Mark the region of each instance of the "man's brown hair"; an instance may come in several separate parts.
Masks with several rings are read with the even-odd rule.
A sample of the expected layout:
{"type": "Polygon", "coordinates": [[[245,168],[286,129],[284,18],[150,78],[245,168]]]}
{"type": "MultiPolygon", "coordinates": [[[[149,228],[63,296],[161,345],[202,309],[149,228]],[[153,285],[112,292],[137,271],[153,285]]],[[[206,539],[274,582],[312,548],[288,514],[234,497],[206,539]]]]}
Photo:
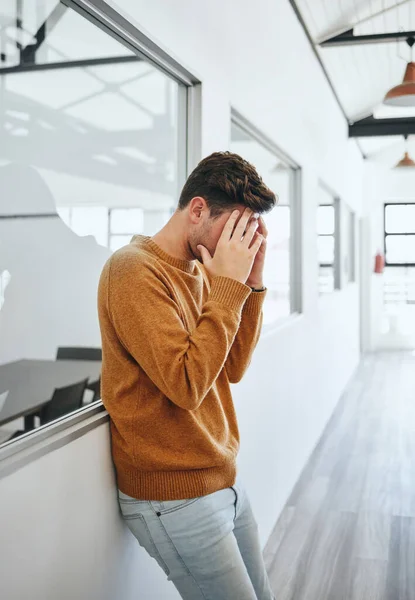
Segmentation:
{"type": "Polygon", "coordinates": [[[215,152],[201,161],[189,176],[183,188],[178,205],[179,210],[183,210],[190,202],[192,198],[199,196],[204,198],[209,208],[211,217],[215,219],[227,210],[231,210],[238,205],[244,205],[256,213],[264,213],[270,211],[277,203],[277,199],[274,193],[266,186],[253,165],[238,155],[230,152],[215,152]]]}

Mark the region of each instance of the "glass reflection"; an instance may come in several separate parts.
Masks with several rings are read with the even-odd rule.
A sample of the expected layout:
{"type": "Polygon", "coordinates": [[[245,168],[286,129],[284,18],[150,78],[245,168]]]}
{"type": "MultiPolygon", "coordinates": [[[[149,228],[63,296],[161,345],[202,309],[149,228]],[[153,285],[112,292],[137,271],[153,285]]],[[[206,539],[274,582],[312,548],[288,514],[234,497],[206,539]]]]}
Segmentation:
{"type": "Polygon", "coordinates": [[[0,395],[0,443],[60,416],[99,397],[100,339],[96,308],[96,288],[101,269],[112,251],[127,243],[135,233],[153,234],[165,224],[175,207],[178,184],[178,128],[186,125],[179,122],[179,85],[89,22],[59,2],[45,0],[36,2],[8,0],[0,6],[0,395]]]}
{"type": "Polygon", "coordinates": [[[264,303],[264,325],[287,316],[291,313],[291,205],[293,190],[293,182],[294,170],[284,163],[273,153],[251,136],[243,129],[234,123],[231,124],[231,142],[230,149],[255,165],[259,173],[267,184],[276,194],[279,200],[276,209],[263,217],[268,229],[267,252],[264,273],[264,281],[268,289],[267,297],[264,303]]]}

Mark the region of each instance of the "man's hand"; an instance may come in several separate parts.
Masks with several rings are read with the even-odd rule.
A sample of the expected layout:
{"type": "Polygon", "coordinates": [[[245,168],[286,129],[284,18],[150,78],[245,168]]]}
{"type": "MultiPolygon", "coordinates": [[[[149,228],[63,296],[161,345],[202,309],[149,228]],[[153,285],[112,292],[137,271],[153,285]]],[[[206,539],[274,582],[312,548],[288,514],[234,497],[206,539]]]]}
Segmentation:
{"type": "Polygon", "coordinates": [[[258,228],[255,235],[262,235],[262,241],[259,249],[257,253],[250,273],[245,284],[251,287],[260,289],[264,287],[263,278],[263,273],[265,261],[266,249],[266,239],[268,235],[268,231],[263,218],[259,216],[258,223],[258,228]]]}
{"type": "Polygon", "coordinates": [[[252,210],[247,208],[242,215],[238,223],[236,224],[239,215],[239,211],[233,211],[230,216],[224,227],[220,238],[217,244],[213,259],[208,250],[202,245],[198,246],[205,267],[212,277],[217,276],[228,277],[239,281],[245,283],[252,269],[256,255],[260,248],[262,243],[262,235],[255,233],[258,225],[256,218],[249,224],[248,224],[253,214],[252,210]]]}

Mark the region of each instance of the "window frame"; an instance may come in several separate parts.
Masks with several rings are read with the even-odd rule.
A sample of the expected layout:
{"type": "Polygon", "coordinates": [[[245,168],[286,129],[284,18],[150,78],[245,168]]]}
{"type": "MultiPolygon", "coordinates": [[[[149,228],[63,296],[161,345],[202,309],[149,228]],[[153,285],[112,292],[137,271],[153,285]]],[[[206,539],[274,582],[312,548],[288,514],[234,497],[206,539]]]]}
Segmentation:
{"type": "MultiPolygon", "coordinates": [[[[179,85],[179,122],[184,123],[184,127],[178,127],[178,186],[183,185],[188,174],[201,158],[201,82],[186,69],[119,13],[102,0],[94,0],[94,5],[88,0],[64,0],[63,4],[76,12],[154,66],[181,85],[179,85]]],[[[109,416],[101,400],[99,400],[57,420],[27,433],[17,439],[2,444],[0,448],[0,479],[7,476],[37,459],[77,439],[92,430],[109,422],[109,416]]],[[[33,218],[39,215],[25,215],[33,218]]],[[[55,214],[47,216],[55,217],[55,214]]]]}
{"type": "Polygon", "coordinates": [[[290,168],[290,197],[289,201],[290,213],[290,294],[290,313],[286,316],[264,326],[266,328],[272,328],[284,321],[302,313],[303,309],[302,268],[302,173],[300,165],[271,139],[233,107],[231,107],[230,126],[234,125],[238,127],[290,168]]]}
{"type": "Polygon", "coordinates": [[[415,237],[415,232],[411,233],[403,232],[399,232],[387,233],[386,228],[386,215],[387,207],[392,206],[415,206],[415,202],[384,202],[383,221],[383,228],[384,238],[383,242],[384,250],[385,263],[385,267],[415,267],[415,258],[413,262],[406,263],[394,262],[389,262],[387,259],[387,250],[386,243],[387,237],[392,236],[400,236],[402,235],[415,237]]]}
{"type": "Polygon", "coordinates": [[[349,234],[348,245],[349,243],[348,252],[349,256],[348,257],[349,262],[348,267],[348,279],[349,283],[356,283],[356,246],[357,242],[356,227],[356,213],[349,206],[349,234]]]}
{"type": "Polygon", "coordinates": [[[318,205],[317,209],[322,208],[333,208],[334,220],[334,228],[333,233],[321,233],[317,232],[317,237],[320,238],[325,237],[333,238],[334,244],[333,243],[334,248],[333,255],[334,255],[333,262],[328,263],[324,262],[325,263],[319,263],[320,268],[321,267],[325,268],[332,267],[334,272],[335,263],[336,247],[336,208],[334,204],[323,203],[318,205]]]}
{"type": "Polygon", "coordinates": [[[137,55],[141,57],[170,78],[179,83],[179,121],[185,123],[183,130],[179,127],[178,134],[178,187],[181,188],[184,184],[188,175],[201,158],[201,81],[190,72],[132,23],[110,6],[103,0],[94,0],[94,5],[88,0],[65,0],[65,5],[73,10],[118,41],[137,55]]]}
{"type": "Polygon", "coordinates": [[[318,261],[319,272],[321,268],[333,267],[333,291],[325,293],[318,292],[319,297],[324,297],[342,289],[341,266],[341,246],[342,240],[341,229],[342,205],[340,197],[328,186],[323,181],[319,180],[318,185],[324,192],[332,197],[332,203],[322,202],[317,204],[317,211],[319,207],[333,207],[334,211],[334,234],[320,234],[317,230],[317,240],[321,237],[334,237],[334,258],[333,263],[321,263],[318,261]]]}

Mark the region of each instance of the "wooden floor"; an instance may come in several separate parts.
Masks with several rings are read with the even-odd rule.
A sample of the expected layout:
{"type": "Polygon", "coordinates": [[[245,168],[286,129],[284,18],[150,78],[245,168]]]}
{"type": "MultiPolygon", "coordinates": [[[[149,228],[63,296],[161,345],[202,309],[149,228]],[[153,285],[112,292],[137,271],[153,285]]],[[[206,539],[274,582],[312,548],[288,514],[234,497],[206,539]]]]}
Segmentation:
{"type": "Polygon", "coordinates": [[[355,379],[344,396],[291,496],[267,545],[265,556],[273,589],[278,600],[415,600],[415,357],[410,353],[395,353],[365,357],[355,379]]]}

